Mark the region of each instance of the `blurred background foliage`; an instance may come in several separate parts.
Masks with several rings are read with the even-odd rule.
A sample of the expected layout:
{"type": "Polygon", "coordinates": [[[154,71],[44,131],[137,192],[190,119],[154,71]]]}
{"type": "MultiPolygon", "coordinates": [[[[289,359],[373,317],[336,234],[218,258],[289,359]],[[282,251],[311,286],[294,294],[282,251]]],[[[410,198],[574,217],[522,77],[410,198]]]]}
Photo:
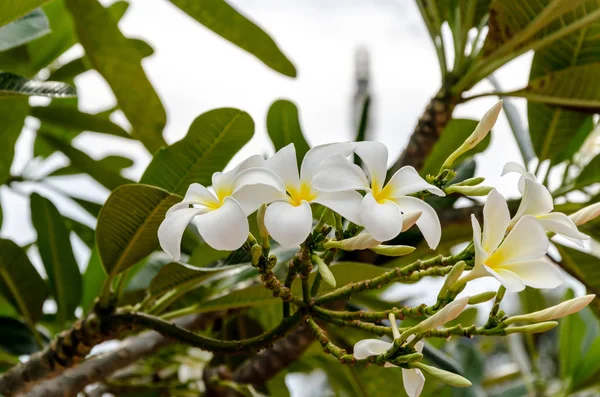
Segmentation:
{"type": "MultiPolygon", "coordinates": [[[[218,252],[205,245],[191,226],[182,243],[187,265],[170,263],[158,250],[156,230],[167,208],[181,198],[191,181],[209,185],[211,174],[224,168],[253,135],[256,121],[246,111],[229,108],[216,109],[197,116],[183,139],[169,146],[162,137],[168,116],[141,63],[154,53],[152,47],[141,39],[124,36],[118,25],[128,7],[127,1],[119,0],[106,7],[97,0],[2,0],[0,8],[0,183],[18,194],[21,183],[40,185],[63,197],[74,208],[98,219],[94,229],[59,211],[53,201],[39,193],[30,194],[30,216],[38,239],[20,247],[7,235],[0,243],[0,371],[9,368],[22,356],[32,354],[91,307],[107,274],[115,277],[121,305],[160,300],[158,310],[174,318],[181,314],[223,311],[236,314],[219,318],[203,332],[225,338],[250,337],[276,325],[281,315],[280,302],[258,284],[257,275],[242,252],[218,252]],[[135,161],[122,155],[95,159],[71,141],[86,130],[115,143],[123,139],[140,141],[153,159],[138,182],[122,175],[135,161]],[[95,114],[79,111],[74,78],[94,69],[112,90],[118,105],[95,114]],[[81,173],[113,192],[104,204],[68,194],[59,187],[81,173]],[[34,157],[19,174],[10,173],[17,141],[28,118],[35,119],[34,157]],[[88,264],[79,264],[70,239],[75,234],[92,252],[88,264]],[[64,54],[77,44],[85,50],[83,56],[65,61],[64,54]],[[29,257],[36,247],[46,274],[38,272],[29,257]],[[49,159],[59,151],[70,161],[56,168],[49,159]],[[48,97],[47,102],[29,101],[31,96],[48,97]],[[115,114],[125,115],[126,122],[119,122],[115,114]]],[[[478,121],[452,117],[455,107],[483,96],[505,97],[504,108],[524,163],[551,187],[557,209],[568,214],[599,200],[600,162],[596,113],[600,111],[600,2],[593,0],[415,0],[439,61],[441,85],[419,119],[407,147],[391,169],[413,164],[423,175],[436,173],[443,161],[471,132],[478,121]],[[534,51],[528,85],[506,92],[492,75],[520,55],[534,51]],[[521,120],[510,97],[527,99],[527,124],[521,120]],[[473,94],[471,90],[486,79],[496,88],[491,92],[473,94]]],[[[440,342],[426,347],[426,358],[438,366],[464,374],[476,386],[455,391],[431,380],[422,395],[453,396],[600,395],[600,302],[597,298],[590,308],[562,320],[559,330],[533,336],[440,342]]],[[[274,370],[266,379],[246,380],[267,395],[336,396],[403,395],[399,370],[340,366],[307,336],[301,351],[289,351],[291,366],[274,370]]],[[[296,77],[296,68],[273,38],[223,0],[170,0],[173,6],[282,75],[296,77]]],[[[125,373],[105,380],[102,387],[120,396],[144,389],[146,394],[195,395],[194,381],[177,382],[177,370],[183,363],[206,365],[185,347],[174,345],[136,363],[125,373]]],[[[300,125],[298,108],[291,101],[274,98],[265,125],[276,149],[294,142],[300,158],[309,148],[300,125]]],[[[458,195],[443,200],[432,198],[444,226],[441,248],[446,252],[471,239],[470,212],[480,213],[482,204],[473,200],[457,207],[458,195]]],[[[592,252],[583,252],[560,240],[550,258],[592,293],[600,294],[600,259],[592,252]]],[[[351,259],[372,264],[345,262],[344,271],[335,272],[339,283],[361,280],[378,274],[387,267],[400,265],[429,254],[418,232],[404,233],[397,243],[417,245],[415,254],[391,261],[365,253],[351,259]]],[[[358,64],[354,119],[357,140],[369,139],[371,101],[367,73],[362,73],[358,64]]],[[[560,294],[527,289],[519,297],[524,312],[550,306],[563,298],[560,294]]],[[[347,302],[349,309],[383,308],[404,303],[386,301],[383,294],[364,293],[347,302]]],[[[326,329],[339,346],[349,347],[365,336],[359,330],[326,329]]],[[[474,176],[477,163],[472,157],[462,159],[456,181],[474,176]]],[[[214,356],[209,365],[241,368],[244,359],[214,356]]],[[[581,227],[595,241],[600,241],[600,219],[581,227]]],[[[280,275],[290,254],[279,250],[280,275]]],[[[462,314],[477,319],[476,308],[462,314]]]]}

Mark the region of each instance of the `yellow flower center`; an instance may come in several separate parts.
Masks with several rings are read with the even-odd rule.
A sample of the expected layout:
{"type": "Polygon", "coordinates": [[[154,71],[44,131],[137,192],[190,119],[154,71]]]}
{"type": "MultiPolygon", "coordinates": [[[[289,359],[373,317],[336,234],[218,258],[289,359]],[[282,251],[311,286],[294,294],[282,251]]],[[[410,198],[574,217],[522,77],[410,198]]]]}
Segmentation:
{"type": "Polygon", "coordinates": [[[299,191],[296,187],[290,186],[286,186],[286,189],[289,195],[288,200],[292,205],[296,206],[300,206],[303,200],[310,202],[317,198],[317,194],[312,190],[311,186],[308,183],[302,182],[299,191]]]}
{"type": "Polygon", "coordinates": [[[377,186],[381,185],[376,181],[378,180],[374,179],[373,179],[371,184],[372,188],[372,194],[375,199],[379,204],[383,204],[386,200],[390,199],[392,194],[392,189],[390,185],[389,184],[385,186],[381,189],[377,186]]]}
{"type": "Polygon", "coordinates": [[[233,190],[229,187],[221,187],[220,189],[216,189],[215,191],[218,201],[212,202],[208,202],[204,203],[204,205],[212,210],[215,210],[221,207],[224,202],[225,198],[229,196],[233,193],[233,190]]]}

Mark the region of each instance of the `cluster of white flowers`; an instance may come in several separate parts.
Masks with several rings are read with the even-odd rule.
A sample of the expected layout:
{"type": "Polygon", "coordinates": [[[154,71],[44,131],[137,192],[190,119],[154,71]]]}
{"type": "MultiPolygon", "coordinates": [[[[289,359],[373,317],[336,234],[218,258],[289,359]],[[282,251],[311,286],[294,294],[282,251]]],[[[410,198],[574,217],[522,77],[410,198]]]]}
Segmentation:
{"type": "Polygon", "coordinates": [[[335,143],[313,147],[307,152],[298,171],[294,144],[287,145],[266,161],[260,156],[252,156],[230,171],[214,173],[211,190],[197,183],[190,186],[183,201],[170,208],[158,232],[160,244],[175,260],[179,260],[181,239],[186,226],[196,217],[199,232],[208,245],[220,250],[235,250],[242,246],[248,237],[249,227],[247,217],[254,212],[263,204],[268,204],[264,221],[269,234],[283,247],[299,246],[309,235],[313,227],[313,216],[310,204],[317,203],[329,208],[348,220],[364,227],[376,242],[391,240],[403,230],[403,214],[418,213],[417,224],[430,247],[434,248],[438,245],[441,235],[441,226],[437,215],[433,208],[422,200],[408,195],[426,190],[443,197],[443,191],[427,182],[411,167],[403,167],[385,184],[388,154],[386,146],[378,142],[360,142],[356,143],[335,143]],[[353,153],[357,154],[365,164],[367,173],[347,158],[353,153]],[[366,191],[364,198],[358,190],[366,191]]]}

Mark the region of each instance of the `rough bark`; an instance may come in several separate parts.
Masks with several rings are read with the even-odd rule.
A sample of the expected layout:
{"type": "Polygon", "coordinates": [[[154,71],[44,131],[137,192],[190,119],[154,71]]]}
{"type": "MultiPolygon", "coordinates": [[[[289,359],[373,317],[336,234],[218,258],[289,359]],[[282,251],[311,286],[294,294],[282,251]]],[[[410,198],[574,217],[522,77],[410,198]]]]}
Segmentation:
{"type": "MultiPolygon", "coordinates": [[[[27,397],[67,397],[76,396],[85,386],[102,381],[118,371],[153,353],[166,346],[177,342],[163,336],[154,330],[130,337],[124,340],[116,350],[87,360],[76,367],[66,371],[60,376],[39,385],[29,392],[27,397]]],[[[176,325],[189,330],[203,329],[213,322],[215,318],[222,316],[224,312],[215,312],[207,314],[187,316],[173,321],[176,325]]]]}
{"type": "Polygon", "coordinates": [[[436,96],[432,98],[421,117],[420,117],[405,149],[399,158],[389,171],[392,174],[402,167],[409,165],[415,167],[418,171],[422,168],[434,145],[439,139],[442,132],[452,117],[452,113],[457,103],[457,99],[449,95],[442,89],[436,96]]]}

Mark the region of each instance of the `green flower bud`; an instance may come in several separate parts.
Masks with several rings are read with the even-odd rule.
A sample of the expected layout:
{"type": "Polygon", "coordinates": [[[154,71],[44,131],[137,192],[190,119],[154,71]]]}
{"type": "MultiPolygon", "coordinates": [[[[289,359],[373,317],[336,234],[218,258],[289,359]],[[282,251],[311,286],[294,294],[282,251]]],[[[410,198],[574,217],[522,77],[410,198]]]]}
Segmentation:
{"type": "Polygon", "coordinates": [[[262,248],[259,244],[254,244],[251,249],[252,264],[255,266],[259,265],[260,258],[262,254],[262,248]]]}
{"type": "Polygon", "coordinates": [[[533,312],[528,314],[520,315],[511,317],[505,320],[505,324],[510,324],[518,322],[541,322],[560,318],[578,312],[587,306],[595,298],[595,294],[588,295],[568,300],[559,304],[540,311],[533,312]]]}
{"type": "Polygon", "coordinates": [[[448,290],[459,278],[462,274],[465,268],[466,263],[464,261],[460,261],[454,265],[451,270],[448,274],[440,291],[439,296],[443,296],[448,290]]]}
{"type": "Polygon", "coordinates": [[[408,364],[410,368],[416,368],[421,370],[438,379],[448,385],[456,387],[469,387],[473,384],[469,380],[457,374],[424,364],[421,362],[413,362],[408,364]]]}
{"type": "Polygon", "coordinates": [[[318,271],[321,276],[326,283],[332,287],[336,287],[336,282],[335,278],[333,274],[325,262],[317,255],[313,255],[312,260],[318,267],[318,271]]]}
{"type": "Polygon", "coordinates": [[[263,203],[259,208],[257,212],[257,222],[259,233],[263,246],[268,247],[269,245],[269,234],[264,222],[267,205],[263,203]]]}
{"type": "Polygon", "coordinates": [[[474,186],[478,185],[484,181],[486,179],[483,177],[473,177],[457,183],[453,185],[455,186],[474,186]]]}
{"type": "Polygon", "coordinates": [[[453,193],[459,193],[468,196],[486,196],[490,191],[495,188],[488,186],[468,186],[456,185],[452,185],[444,189],[446,193],[450,194],[453,193]]]}
{"type": "Polygon", "coordinates": [[[369,250],[381,255],[393,257],[402,256],[412,253],[416,249],[415,247],[400,245],[377,245],[377,246],[369,248],[369,250]]]}
{"type": "Polygon", "coordinates": [[[523,326],[513,327],[506,328],[505,331],[506,335],[517,333],[524,333],[531,334],[545,332],[554,328],[559,324],[555,321],[549,321],[541,323],[523,326]]]}
{"type": "Polygon", "coordinates": [[[496,296],[496,292],[492,291],[488,291],[490,292],[486,292],[475,295],[470,298],[469,303],[471,305],[483,303],[488,301],[492,299],[496,296]]]}

